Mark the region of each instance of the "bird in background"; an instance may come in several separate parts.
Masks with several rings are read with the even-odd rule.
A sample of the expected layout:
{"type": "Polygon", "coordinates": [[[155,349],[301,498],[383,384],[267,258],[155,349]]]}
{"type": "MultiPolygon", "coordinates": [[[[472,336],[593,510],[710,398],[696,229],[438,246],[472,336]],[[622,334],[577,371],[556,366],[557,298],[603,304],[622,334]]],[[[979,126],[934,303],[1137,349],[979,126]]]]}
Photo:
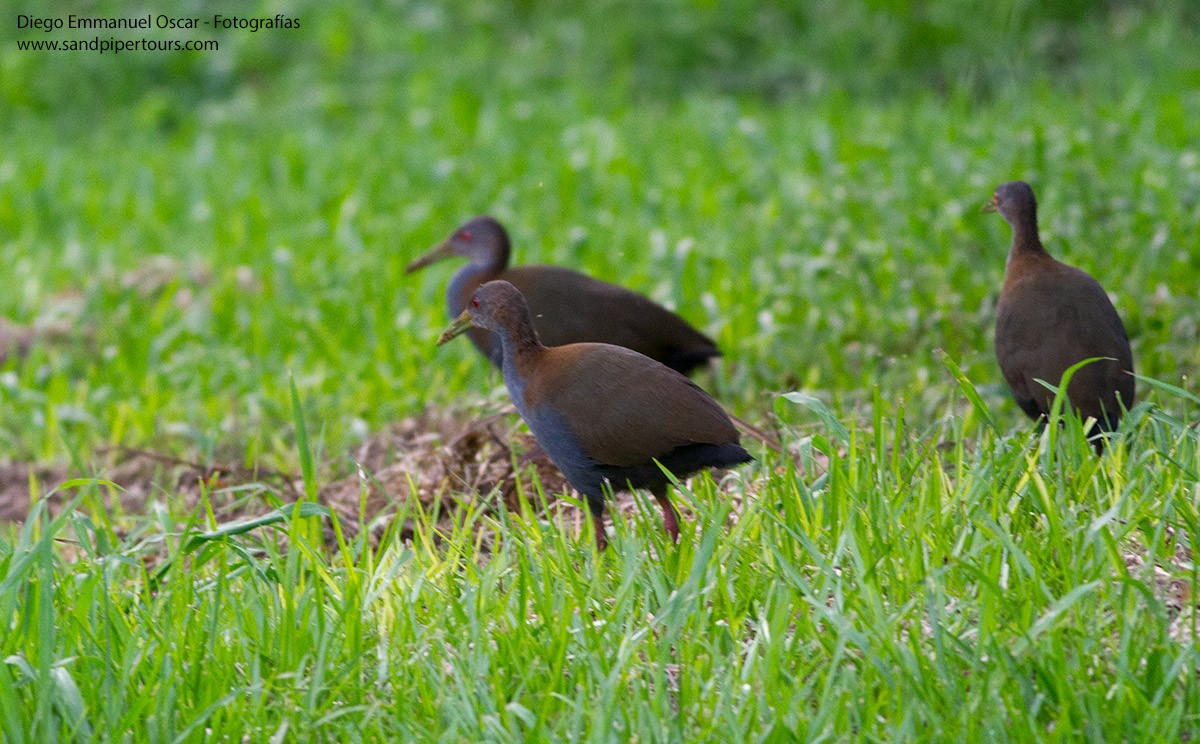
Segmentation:
{"type": "Polygon", "coordinates": [[[670,480],[664,469],[680,480],[706,467],[727,468],[754,459],[740,444],[738,434],[728,415],[715,400],[682,374],[632,349],[604,343],[577,343],[546,347],[539,338],[532,313],[519,289],[507,281],[492,281],[480,286],[466,302],[466,307],[438,339],[439,346],[474,327],[493,333],[501,346],[502,374],[512,401],[540,445],[574,488],[585,496],[593,519],[597,549],[604,550],[608,543],[603,523],[605,486],[613,490],[648,489],[662,508],[664,528],[674,541],[679,538],[678,516],[668,496],[670,480]]]}
{"type": "Polygon", "coordinates": [[[1135,403],[1135,386],[1133,358],[1125,327],[1103,287],[1088,273],[1058,261],[1048,254],[1039,238],[1036,200],[1032,188],[1026,182],[1014,181],[997,185],[993,198],[983,210],[998,212],[1012,228],[1013,238],[997,308],[995,350],[999,366],[1017,404],[1035,421],[1049,414],[1055,395],[1037,380],[1057,385],[1068,368],[1088,358],[1100,358],[1076,371],[1067,386],[1067,401],[1082,416],[1096,421],[1092,442],[1098,454],[1104,450],[1104,433],[1115,431],[1125,411],[1135,403]]]}
{"type": "MultiPolygon", "coordinates": [[[[407,274],[452,256],[467,258],[469,263],[455,274],[447,287],[446,298],[451,317],[461,314],[477,287],[499,278],[515,286],[523,295],[531,311],[534,327],[543,344],[551,347],[582,342],[599,342],[624,347],[638,352],[685,375],[721,353],[714,342],[677,315],[640,294],[567,268],[540,265],[508,267],[511,249],[508,233],[493,217],[483,216],[472,219],[454,231],[445,241],[406,267],[407,274]]],[[[498,367],[502,366],[502,343],[490,332],[477,327],[469,332],[472,343],[498,367]]]]}

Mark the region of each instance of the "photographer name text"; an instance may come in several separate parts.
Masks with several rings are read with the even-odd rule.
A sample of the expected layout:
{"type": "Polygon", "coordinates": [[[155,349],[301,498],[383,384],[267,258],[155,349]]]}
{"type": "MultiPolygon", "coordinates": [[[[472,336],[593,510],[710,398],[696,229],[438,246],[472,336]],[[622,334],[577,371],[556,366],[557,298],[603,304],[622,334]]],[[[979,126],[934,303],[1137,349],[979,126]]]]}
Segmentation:
{"type": "Polygon", "coordinates": [[[252,32],[271,29],[295,30],[300,28],[301,19],[278,14],[272,17],[250,17],[215,14],[209,19],[198,17],[183,17],[160,14],[147,14],[143,16],[124,18],[89,17],[71,14],[65,18],[41,17],[17,14],[17,28],[38,30],[47,33],[64,30],[80,29],[87,30],[197,29],[202,27],[217,30],[248,30],[252,32]]]}

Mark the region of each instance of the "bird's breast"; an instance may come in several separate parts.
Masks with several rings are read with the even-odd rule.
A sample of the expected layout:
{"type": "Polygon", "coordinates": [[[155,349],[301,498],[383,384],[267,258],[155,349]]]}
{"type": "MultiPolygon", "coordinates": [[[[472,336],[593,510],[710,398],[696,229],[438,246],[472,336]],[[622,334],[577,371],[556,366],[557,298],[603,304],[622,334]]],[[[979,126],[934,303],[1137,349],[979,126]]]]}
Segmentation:
{"type": "Polygon", "coordinates": [[[578,490],[586,494],[596,494],[601,490],[604,477],[592,459],[579,442],[563,415],[549,406],[543,405],[525,405],[521,415],[542,448],[571,484],[578,490]]]}

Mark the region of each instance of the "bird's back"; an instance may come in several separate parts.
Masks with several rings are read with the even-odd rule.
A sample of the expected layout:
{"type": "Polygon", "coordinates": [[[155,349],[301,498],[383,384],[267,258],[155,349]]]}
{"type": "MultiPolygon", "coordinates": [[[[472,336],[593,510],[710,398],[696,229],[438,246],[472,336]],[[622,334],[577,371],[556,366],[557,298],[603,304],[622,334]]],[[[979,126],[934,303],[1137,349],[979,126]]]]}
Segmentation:
{"type": "Polygon", "coordinates": [[[683,375],[634,351],[609,344],[585,343],[543,349],[538,372],[528,376],[523,393],[528,409],[549,408],[566,421],[575,440],[590,459],[600,465],[617,466],[639,465],[665,456],[679,447],[695,444],[737,444],[738,434],[727,414],[710,396],[683,375]]]}
{"type": "Polygon", "coordinates": [[[522,266],[506,270],[501,277],[521,290],[529,305],[540,340],[547,346],[561,346],[574,343],[606,343],[631,349],[684,373],[720,353],[714,342],[687,323],[684,319],[640,294],[617,285],[601,281],[570,269],[548,266],[522,266]]]}
{"type": "Polygon", "coordinates": [[[1007,270],[1005,283],[998,303],[995,342],[998,363],[1017,400],[1029,414],[1048,413],[1054,395],[1035,379],[1057,384],[1068,367],[1091,357],[1108,357],[1077,370],[1068,388],[1068,397],[1074,407],[1104,424],[1106,412],[1113,422],[1120,417],[1120,407],[1133,405],[1134,387],[1132,354],[1123,324],[1102,286],[1090,274],[1044,256],[1015,256],[1007,270]]]}

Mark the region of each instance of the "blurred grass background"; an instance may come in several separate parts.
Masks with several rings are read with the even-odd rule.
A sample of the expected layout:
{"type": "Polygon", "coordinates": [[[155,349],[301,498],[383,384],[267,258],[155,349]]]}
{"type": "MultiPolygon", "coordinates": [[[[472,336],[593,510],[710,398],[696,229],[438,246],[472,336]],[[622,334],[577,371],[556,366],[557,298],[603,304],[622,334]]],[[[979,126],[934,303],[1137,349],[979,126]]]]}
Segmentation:
{"type": "Polygon", "coordinates": [[[0,17],[0,319],[34,332],[31,349],[0,361],[0,462],[74,463],[78,472],[109,475],[101,457],[114,445],[304,473],[309,496],[350,464],[346,449],[425,406],[455,405],[475,417],[481,394],[500,402],[499,377],[464,343],[435,349],[450,265],[405,277],[403,266],[471,215],[491,211],[511,228],[517,261],[566,264],[651,294],[716,336],[727,359],[699,381],[751,421],[787,417],[786,455],[752,444],[758,460],[718,486],[702,477],[677,494],[689,514],[684,541],[668,547],[653,511],[634,509],[612,520],[613,548],[601,557],[567,525],[540,512],[494,510],[496,494],[454,493],[451,517],[409,499],[396,504],[377,543],[364,514],[350,543],[321,542],[316,518],[250,530],[291,513],[271,484],[223,487],[204,471],[188,494],[155,482],[132,508],[102,485],[76,482],[47,499],[49,476],[17,467],[32,504],[23,526],[0,525],[0,734],[8,740],[375,740],[786,741],[807,739],[1180,741],[1197,737],[1197,442],[1195,397],[1143,383],[1128,435],[1096,459],[1076,426],[1035,433],[1008,397],[991,352],[994,307],[1011,234],[1000,218],[978,213],[997,182],[1023,177],[1036,187],[1049,250],[1094,274],[1112,293],[1132,337],[1139,372],[1194,392],[1200,354],[1200,10],[1195,2],[728,2],[318,3],[18,3],[0,17]],[[41,54],[17,51],[14,15],[247,14],[300,17],[298,32],[220,32],[214,53],[41,54]],[[1001,424],[965,398],[935,350],[958,362],[1001,424]],[[260,522],[228,525],[230,503],[260,522]],[[289,374],[306,409],[294,415],[289,374]]]}
{"type": "MultiPolygon", "coordinates": [[[[0,457],[55,460],[105,444],[148,444],[295,464],[286,381],[294,373],[323,447],[333,453],[406,413],[499,383],[467,347],[434,349],[449,265],[406,278],[404,264],[474,213],[491,212],[508,224],[519,263],[561,263],[637,289],[675,308],[718,339],[728,359],[704,384],[751,419],[771,410],[770,393],[805,387],[852,413],[877,384],[920,421],[935,418],[956,393],[931,351],[945,348],[1014,426],[1023,426],[990,355],[993,312],[1010,235],[1002,220],[977,213],[996,182],[1031,180],[1040,198],[1044,237],[1052,253],[1093,273],[1113,294],[1133,338],[1139,372],[1189,387],[1200,362],[1200,7],[1191,2],[1003,2],[982,6],[964,1],[779,2],[589,2],[256,3],[253,14],[297,16],[299,31],[174,32],[177,38],[218,38],[219,52],[98,54],[19,52],[12,18],[0,25],[0,316],[31,325],[56,312],[68,318],[70,341],[37,343],[26,360],[10,354],[0,373],[0,457]]],[[[212,16],[210,3],[24,2],[9,14],[212,16]]]]}

